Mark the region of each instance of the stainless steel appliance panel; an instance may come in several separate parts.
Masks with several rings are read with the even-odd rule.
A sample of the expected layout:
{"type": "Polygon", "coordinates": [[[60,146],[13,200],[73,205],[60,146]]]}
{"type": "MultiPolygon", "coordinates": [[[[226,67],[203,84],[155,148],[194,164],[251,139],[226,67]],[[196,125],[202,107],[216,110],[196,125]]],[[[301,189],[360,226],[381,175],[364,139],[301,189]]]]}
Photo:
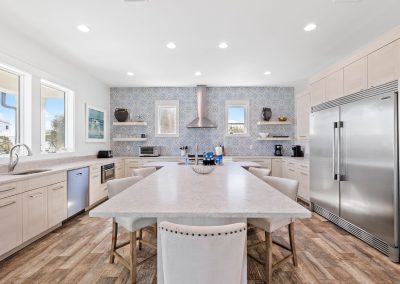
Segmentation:
{"type": "Polygon", "coordinates": [[[101,166],[101,182],[102,184],[107,182],[107,181],[111,180],[115,178],[115,164],[113,163],[109,164],[108,164],[101,166]]]}
{"type": "Polygon", "coordinates": [[[332,108],[312,113],[310,119],[310,178],[310,197],[312,202],[326,209],[335,214],[339,215],[339,180],[337,176],[338,172],[339,133],[337,126],[339,119],[339,107],[332,108]]]}
{"type": "Polygon", "coordinates": [[[341,131],[341,144],[342,152],[340,194],[340,216],[349,222],[393,246],[397,246],[397,208],[397,112],[397,96],[393,93],[388,93],[341,106],[341,120],[343,124],[341,131]]]}
{"type": "Polygon", "coordinates": [[[69,171],[68,172],[67,186],[68,198],[68,218],[83,210],[89,205],[89,171],[88,167],[78,169],[69,171]]]}

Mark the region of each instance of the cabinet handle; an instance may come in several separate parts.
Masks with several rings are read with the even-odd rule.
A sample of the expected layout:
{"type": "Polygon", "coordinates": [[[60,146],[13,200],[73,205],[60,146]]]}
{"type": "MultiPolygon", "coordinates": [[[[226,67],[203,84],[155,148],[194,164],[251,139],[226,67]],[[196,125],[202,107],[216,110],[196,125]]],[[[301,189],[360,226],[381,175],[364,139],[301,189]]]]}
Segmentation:
{"type": "Polygon", "coordinates": [[[39,193],[35,195],[31,195],[28,197],[34,198],[38,197],[42,195],[42,193],[39,193]]]}
{"type": "Polygon", "coordinates": [[[52,190],[58,190],[64,188],[64,186],[60,186],[56,188],[52,188],[52,190]]]}
{"type": "Polygon", "coordinates": [[[305,135],[300,135],[299,137],[304,138],[308,137],[305,135]]]}
{"type": "Polygon", "coordinates": [[[5,192],[9,191],[14,190],[17,188],[13,187],[11,188],[0,190],[0,192],[5,192]]]}
{"type": "Polygon", "coordinates": [[[100,176],[98,175],[93,175],[92,178],[96,178],[100,176]]]}
{"type": "Polygon", "coordinates": [[[17,202],[15,201],[11,201],[13,202],[10,202],[6,204],[0,205],[0,208],[2,208],[13,204],[17,202]]]}
{"type": "Polygon", "coordinates": [[[308,174],[303,172],[301,172],[302,175],[307,176],[308,176],[308,174]]]}
{"type": "Polygon", "coordinates": [[[76,176],[81,176],[82,175],[81,171],[80,173],[77,173],[76,176]]]}
{"type": "Polygon", "coordinates": [[[287,169],[290,171],[294,172],[294,169],[287,169]]]}

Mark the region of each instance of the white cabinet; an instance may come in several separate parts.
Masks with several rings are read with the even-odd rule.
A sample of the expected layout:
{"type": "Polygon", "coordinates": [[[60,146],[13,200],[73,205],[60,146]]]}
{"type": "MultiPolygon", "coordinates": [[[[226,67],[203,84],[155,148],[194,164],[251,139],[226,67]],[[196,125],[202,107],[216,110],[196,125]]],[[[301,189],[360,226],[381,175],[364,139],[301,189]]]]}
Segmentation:
{"type": "Polygon", "coordinates": [[[307,170],[302,169],[298,169],[299,186],[298,195],[303,201],[308,201],[310,200],[309,179],[309,171],[307,170]]]}
{"type": "Polygon", "coordinates": [[[103,190],[101,182],[101,166],[99,165],[90,166],[89,190],[89,205],[93,205],[94,204],[103,198],[104,196],[103,190]]]}
{"type": "Polygon", "coordinates": [[[123,178],[125,176],[124,165],[124,161],[119,161],[115,163],[115,177],[116,179],[123,178]]]}
{"type": "Polygon", "coordinates": [[[298,198],[308,203],[310,199],[309,178],[309,163],[306,161],[284,158],[282,161],[282,177],[299,181],[298,198]]]}
{"type": "Polygon", "coordinates": [[[341,69],[337,71],[326,77],[325,82],[325,99],[326,101],[330,101],[339,98],[343,96],[343,69],[341,69]]]}
{"type": "Polygon", "coordinates": [[[141,163],[139,159],[125,159],[124,170],[125,173],[125,177],[129,177],[132,176],[132,170],[140,167],[141,163]]]}
{"type": "Polygon", "coordinates": [[[50,228],[60,223],[67,218],[67,189],[66,182],[62,182],[60,183],[54,184],[47,187],[48,207],[48,222],[47,227],[50,228]]]}
{"type": "Polygon", "coordinates": [[[310,100],[311,106],[314,106],[319,104],[325,102],[325,78],[315,82],[310,85],[310,100]]]}
{"type": "Polygon", "coordinates": [[[278,177],[282,177],[282,159],[278,158],[280,159],[272,159],[272,170],[271,175],[274,176],[278,177]]]}
{"type": "Polygon", "coordinates": [[[1,199],[0,200],[0,255],[1,255],[11,250],[21,244],[23,239],[22,232],[22,194],[15,195],[1,199]]]}
{"type": "Polygon", "coordinates": [[[400,39],[399,39],[394,42],[395,60],[396,70],[395,79],[400,79],[400,39]]]}
{"type": "Polygon", "coordinates": [[[397,68],[396,59],[396,54],[397,42],[393,42],[383,47],[368,55],[368,87],[377,86],[381,84],[386,83],[392,81],[396,79],[396,72],[397,68]]]}
{"type": "Polygon", "coordinates": [[[306,94],[296,97],[296,126],[297,138],[300,140],[309,138],[309,119],[311,111],[310,100],[310,95],[311,94],[307,93],[306,94]]]}
{"type": "Polygon", "coordinates": [[[367,57],[364,57],[344,67],[344,72],[343,77],[344,75],[343,83],[344,95],[348,95],[367,89],[368,83],[368,68],[367,57]]]}
{"type": "Polygon", "coordinates": [[[250,157],[246,158],[237,157],[233,157],[232,160],[232,161],[237,162],[244,161],[248,162],[252,162],[256,163],[261,167],[265,168],[272,169],[272,159],[268,158],[254,158],[250,157]]]}
{"type": "Polygon", "coordinates": [[[38,235],[43,232],[47,229],[47,187],[42,187],[44,188],[40,188],[28,191],[22,194],[23,204],[23,241],[26,241],[38,235]]]}

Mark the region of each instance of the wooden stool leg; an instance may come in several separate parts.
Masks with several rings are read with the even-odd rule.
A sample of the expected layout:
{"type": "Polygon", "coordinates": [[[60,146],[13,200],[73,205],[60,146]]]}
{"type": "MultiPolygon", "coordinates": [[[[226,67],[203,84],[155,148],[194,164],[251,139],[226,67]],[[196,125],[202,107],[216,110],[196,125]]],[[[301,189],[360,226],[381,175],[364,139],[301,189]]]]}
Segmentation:
{"type": "Polygon", "coordinates": [[[139,234],[139,250],[143,249],[142,248],[142,244],[141,241],[143,237],[143,234],[142,229],[140,229],[139,234]]]}
{"type": "Polygon", "coordinates": [[[266,248],[265,246],[266,251],[265,268],[265,273],[266,283],[268,284],[272,283],[272,237],[271,233],[267,232],[265,232],[265,242],[266,248]]]}
{"type": "Polygon", "coordinates": [[[293,265],[296,266],[297,266],[298,262],[297,261],[297,256],[295,244],[294,233],[294,224],[293,222],[288,225],[289,232],[289,236],[290,244],[293,260],[293,265]]]}
{"type": "Polygon", "coordinates": [[[130,258],[129,256],[130,263],[129,261],[130,267],[130,283],[135,284],[136,282],[136,267],[137,263],[136,248],[136,243],[137,239],[136,236],[136,232],[130,232],[130,258]]]}
{"type": "Polygon", "coordinates": [[[117,242],[118,228],[118,223],[117,223],[114,221],[113,220],[112,227],[112,240],[110,254],[110,260],[109,260],[111,264],[113,264],[115,259],[114,253],[116,249],[117,242]]]}

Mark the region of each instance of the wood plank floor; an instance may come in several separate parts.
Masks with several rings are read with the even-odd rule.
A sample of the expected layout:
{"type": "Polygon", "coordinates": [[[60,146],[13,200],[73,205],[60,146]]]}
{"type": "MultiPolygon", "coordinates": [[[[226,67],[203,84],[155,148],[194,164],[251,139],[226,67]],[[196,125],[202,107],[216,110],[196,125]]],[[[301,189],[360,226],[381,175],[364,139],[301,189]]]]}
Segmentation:
{"type": "MultiPolygon", "coordinates": [[[[111,224],[110,220],[91,218],[85,213],[80,215],[69,221],[60,228],[44,237],[0,263],[0,283],[126,283],[128,278],[128,272],[120,263],[108,264],[108,251],[111,239],[111,224]]],[[[295,269],[289,261],[273,273],[273,283],[400,283],[400,265],[393,263],[380,253],[314,213],[312,219],[297,221],[295,227],[295,234],[298,252],[299,266],[295,269]]],[[[138,267],[138,283],[156,283],[156,259],[154,258],[138,267]]],[[[264,268],[253,260],[248,258],[248,279],[251,284],[262,283],[264,278],[264,268]]],[[[262,231],[249,230],[249,243],[262,239],[262,231]]],[[[287,230],[281,230],[274,235],[275,239],[283,242],[287,240],[287,230]]],[[[139,260],[155,252],[145,247],[138,254],[139,260]]],[[[257,255],[263,260],[263,250],[261,246],[248,251],[253,255],[257,255]]],[[[275,261],[286,253],[274,245],[273,251],[275,261]]],[[[127,239],[127,234],[123,233],[121,239],[127,239]]],[[[151,234],[145,234],[145,238],[151,238],[151,234]]],[[[127,255],[127,251],[124,247],[123,254],[127,255]]]]}

